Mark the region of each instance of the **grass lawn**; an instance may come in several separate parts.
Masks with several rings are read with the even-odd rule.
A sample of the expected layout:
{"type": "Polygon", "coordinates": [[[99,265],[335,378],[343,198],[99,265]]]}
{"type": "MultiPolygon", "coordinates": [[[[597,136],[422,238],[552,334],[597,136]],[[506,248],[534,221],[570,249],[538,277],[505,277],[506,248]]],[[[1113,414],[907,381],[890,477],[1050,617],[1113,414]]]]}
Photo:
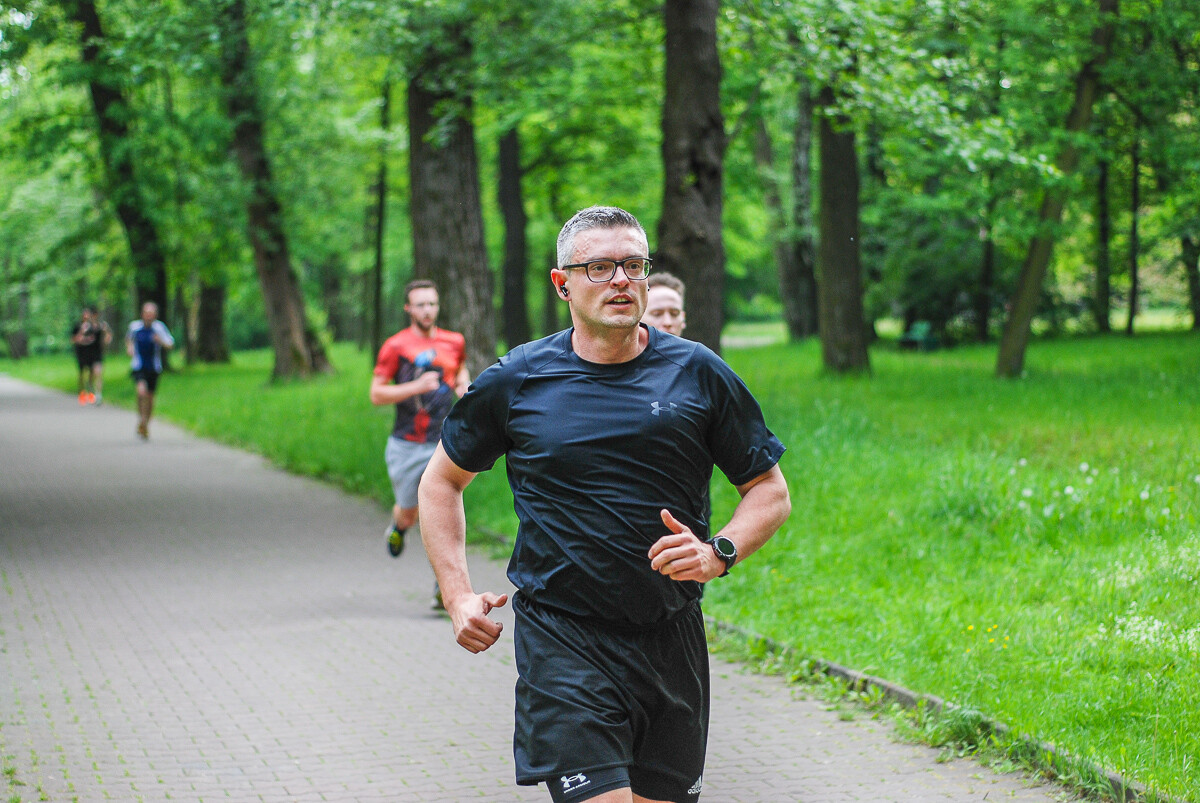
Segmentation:
{"type": "MultiPolygon", "coordinates": [[[[1130,339],[1117,336],[1033,342],[1027,358],[1028,378],[1016,381],[994,379],[995,347],[965,347],[922,354],[875,348],[871,378],[824,376],[817,343],[728,348],[725,356],[761,400],[769,423],[789,449],[782,462],[795,506],[790,520],[764,550],[707,590],[705,611],[815,656],[862,670],[969,707],[1166,794],[1190,798],[1200,791],[1200,336],[1159,332],[1130,339]]],[[[346,346],[331,351],[340,374],[306,383],[267,384],[271,357],[264,352],[237,354],[231,366],[197,366],[163,378],[158,413],[199,433],[262,452],[286,468],[331,480],[380,501],[382,522],[391,497],[381,458],[391,413],[367,403],[371,358],[346,346]]],[[[468,517],[480,539],[514,531],[515,521],[502,469],[483,474],[468,491],[468,517]]],[[[71,391],[74,361],[65,356],[0,364],[0,370],[71,391]]],[[[112,358],[105,399],[130,406],[133,394],[120,359],[112,358]]],[[[714,484],[714,518],[724,522],[737,498],[720,476],[714,484]]]]}

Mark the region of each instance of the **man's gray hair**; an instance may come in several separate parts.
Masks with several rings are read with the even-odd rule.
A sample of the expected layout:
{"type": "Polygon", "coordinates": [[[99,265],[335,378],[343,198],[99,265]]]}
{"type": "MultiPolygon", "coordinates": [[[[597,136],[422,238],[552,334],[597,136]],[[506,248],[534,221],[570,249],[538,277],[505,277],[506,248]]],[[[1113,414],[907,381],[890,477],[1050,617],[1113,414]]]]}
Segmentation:
{"type": "Polygon", "coordinates": [[[574,248],[574,240],[579,233],[587,230],[601,228],[635,228],[646,238],[645,230],[633,214],[617,207],[605,206],[593,206],[579,211],[563,226],[557,239],[557,265],[561,267],[572,262],[574,248]]]}

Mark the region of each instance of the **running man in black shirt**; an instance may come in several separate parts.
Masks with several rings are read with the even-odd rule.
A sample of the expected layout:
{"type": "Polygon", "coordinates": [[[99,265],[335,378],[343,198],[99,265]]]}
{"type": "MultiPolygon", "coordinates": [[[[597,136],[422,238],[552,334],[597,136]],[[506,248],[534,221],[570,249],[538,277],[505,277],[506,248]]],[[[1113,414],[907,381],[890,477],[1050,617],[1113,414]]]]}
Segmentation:
{"type": "Polygon", "coordinates": [[[734,372],[709,349],[638,323],[646,309],[650,257],[645,231],[631,214],[613,207],[593,207],[575,214],[558,236],[558,264],[550,278],[570,308],[573,328],[516,348],[482,374],[445,420],[443,436],[420,485],[421,531],[460,645],[474,654],[493,646],[503,628],[487,614],[508,601],[506,595],[473,590],[466,566],[463,491],[475,476],[504,455],[520,526],[508,574],[515,586],[515,646],[518,672],[514,749],[518,784],[546,783],[554,801],[695,803],[701,793],[709,708],[708,659],[700,605],[703,584],[723,575],[766,542],[788,517],[791,502],[778,462],[785,448],[766,427],[760,407],[734,372]],[[714,533],[708,517],[712,467],[719,467],[742,497],[730,521],[714,533]]]}

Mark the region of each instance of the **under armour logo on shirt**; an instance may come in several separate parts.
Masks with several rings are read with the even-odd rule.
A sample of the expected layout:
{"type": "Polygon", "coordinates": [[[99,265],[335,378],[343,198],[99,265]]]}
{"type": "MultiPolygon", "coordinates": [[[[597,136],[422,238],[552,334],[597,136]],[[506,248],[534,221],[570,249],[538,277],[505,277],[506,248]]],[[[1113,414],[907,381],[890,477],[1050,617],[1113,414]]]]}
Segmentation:
{"type": "Polygon", "coordinates": [[[669,414],[673,414],[677,407],[676,403],[668,403],[669,407],[662,406],[659,402],[656,401],[651,403],[652,411],[652,415],[658,416],[662,412],[666,412],[669,414]]]}

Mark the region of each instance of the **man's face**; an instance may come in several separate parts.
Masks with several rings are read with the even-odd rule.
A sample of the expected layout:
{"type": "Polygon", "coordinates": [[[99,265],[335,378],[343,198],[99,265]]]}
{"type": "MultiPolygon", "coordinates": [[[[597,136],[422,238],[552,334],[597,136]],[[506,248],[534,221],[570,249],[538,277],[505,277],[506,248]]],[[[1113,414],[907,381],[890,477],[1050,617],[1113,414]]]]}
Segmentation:
{"type": "Polygon", "coordinates": [[[680,337],[686,325],[682,298],[678,292],[664,285],[659,285],[648,289],[648,299],[646,311],[642,321],[661,330],[680,337]]]}
{"type": "Polygon", "coordinates": [[[157,318],[158,310],[156,305],[151,302],[147,302],[141,309],[141,319],[146,325],[153,323],[157,318]]]}
{"type": "Polygon", "coordinates": [[[434,328],[439,311],[439,299],[437,291],[432,288],[416,288],[409,293],[408,300],[404,307],[405,312],[409,315],[412,324],[423,331],[428,332],[434,328]]]}
{"type": "MultiPolygon", "coordinates": [[[[583,268],[556,272],[557,281],[564,281],[568,291],[573,319],[576,326],[595,330],[636,328],[646,307],[646,280],[631,281],[625,274],[623,268],[618,268],[610,281],[597,283],[589,280],[583,268]]],[[[571,262],[575,264],[604,259],[621,260],[630,257],[649,257],[649,251],[645,236],[635,227],[588,229],[576,235],[571,262]]]]}

